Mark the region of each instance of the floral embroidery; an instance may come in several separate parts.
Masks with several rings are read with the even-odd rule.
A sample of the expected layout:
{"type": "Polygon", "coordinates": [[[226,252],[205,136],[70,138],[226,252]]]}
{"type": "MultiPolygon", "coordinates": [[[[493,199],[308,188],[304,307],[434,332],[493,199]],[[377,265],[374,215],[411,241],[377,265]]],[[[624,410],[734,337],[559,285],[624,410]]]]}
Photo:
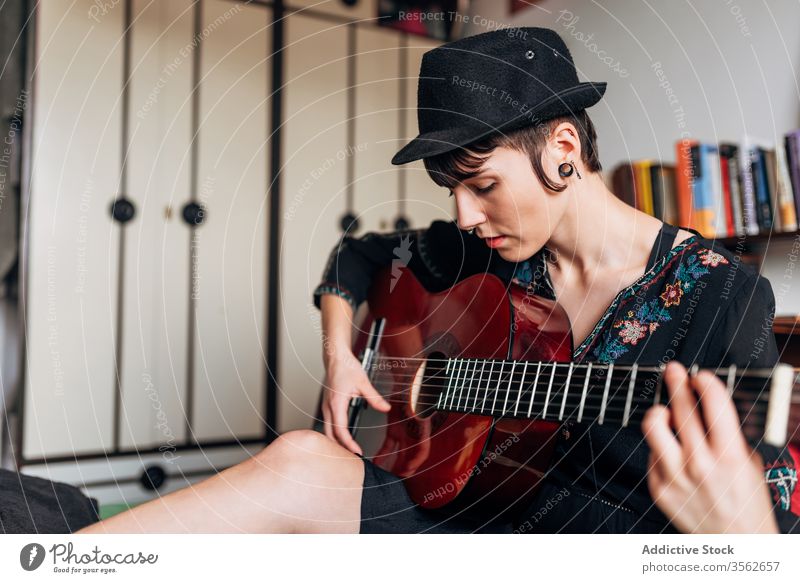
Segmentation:
{"type": "Polygon", "coordinates": [[[712,251],[708,249],[703,249],[697,254],[701,257],[701,261],[703,265],[716,267],[720,264],[729,264],[728,260],[724,258],[724,256],[718,253],[712,251]]]}
{"type": "Polygon", "coordinates": [[[665,303],[665,307],[669,307],[673,305],[679,305],[683,292],[682,285],[679,280],[676,284],[667,284],[667,290],[659,296],[665,303]]]}
{"type": "Polygon", "coordinates": [[[625,344],[629,343],[633,345],[637,344],[639,340],[645,337],[649,326],[642,325],[639,321],[634,319],[635,320],[627,320],[615,323],[614,326],[616,328],[623,327],[619,334],[625,344]]]}
{"type": "Polygon", "coordinates": [[[789,510],[791,506],[791,498],[797,484],[798,479],[796,469],[790,466],[776,463],[765,468],[765,475],[766,481],[771,491],[774,502],[778,503],[783,510],[789,510]]]}
{"type": "Polygon", "coordinates": [[[603,329],[604,319],[576,353],[580,354],[587,349],[597,340],[596,345],[591,353],[596,360],[602,362],[613,362],[657,330],[661,323],[671,321],[675,307],[679,306],[683,297],[693,291],[699,279],[710,273],[710,268],[729,263],[723,256],[703,248],[694,253],[679,254],[680,246],[672,250],[674,252],[662,266],[660,270],[639,285],[632,286],[617,298],[607,312],[613,314],[616,307],[632,300],[638,292],[642,292],[655,285],[663,285],[665,290],[660,295],[622,312],[623,316],[616,320],[597,338],[593,338],[597,331],[603,329]],[[670,268],[678,258],[680,262],[671,274],[672,283],[665,283],[664,279],[670,268]]]}

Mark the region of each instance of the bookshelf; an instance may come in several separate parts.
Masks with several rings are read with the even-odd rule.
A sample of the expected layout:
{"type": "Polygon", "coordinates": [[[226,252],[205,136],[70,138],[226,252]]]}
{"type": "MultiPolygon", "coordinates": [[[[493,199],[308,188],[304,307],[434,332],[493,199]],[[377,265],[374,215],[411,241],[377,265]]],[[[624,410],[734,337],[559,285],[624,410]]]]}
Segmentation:
{"type": "MultiPolygon", "coordinates": [[[[693,228],[709,239],[741,257],[742,261],[763,271],[771,263],[779,263],[781,253],[789,246],[789,257],[800,244],[798,221],[800,217],[800,130],[793,130],[774,143],[745,136],[740,144],[728,143],[711,144],[693,140],[681,140],[675,143],[676,164],[646,159],[619,164],[611,174],[611,189],[622,200],[638,209],[672,224],[693,228]]],[[[776,318],[773,329],[783,361],[800,367],[800,314],[776,318]]],[[[800,312],[795,302],[789,302],[788,313],[800,312]]],[[[776,282],[770,278],[775,290],[776,282]]]]}

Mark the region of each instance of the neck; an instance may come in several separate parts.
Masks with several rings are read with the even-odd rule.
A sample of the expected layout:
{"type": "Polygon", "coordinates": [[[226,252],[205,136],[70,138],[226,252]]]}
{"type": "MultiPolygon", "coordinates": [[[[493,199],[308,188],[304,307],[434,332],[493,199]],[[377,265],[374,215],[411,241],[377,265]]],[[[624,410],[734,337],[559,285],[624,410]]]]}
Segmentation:
{"type": "Polygon", "coordinates": [[[563,213],[545,246],[556,254],[558,261],[551,269],[559,277],[576,283],[598,273],[617,273],[630,270],[637,272],[645,266],[654,239],[662,222],[634,209],[615,196],[605,185],[599,173],[585,173],[582,180],[573,179],[567,189],[559,196],[565,196],[563,213]]]}
{"type": "MultiPolygon", "coordinates": [[[[428,381],[421,381],[424,387],[440,386],[441,390],[435,400],[432,394],[420,397],[423,408],[501,417],[523,418],[550,421],[574,421],[578,423],[595,423],[624,427],[639,425],[647,409],[655,404],[667,404],[668,397],[663,381],[663,367],[593,363],[580,364],[570,363],[455,358],[437,362],[438,371],[428,370],[428,381]]],[[[771,370],[740,370],[732,366],[717,370],[717,375],[726,385],[730,394],[737,390],[736,398],[754,403],[749,409],[763,426],[769,398],[771,370]]],[[[788,370],[790,379],[794,372],[788,370]]]]}

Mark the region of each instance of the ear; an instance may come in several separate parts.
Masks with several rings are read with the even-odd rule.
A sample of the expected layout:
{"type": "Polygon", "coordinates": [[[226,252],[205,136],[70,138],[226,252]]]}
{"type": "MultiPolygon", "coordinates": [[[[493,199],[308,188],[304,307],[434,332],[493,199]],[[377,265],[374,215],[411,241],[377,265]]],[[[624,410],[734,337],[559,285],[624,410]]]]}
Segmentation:
{"type": "Polygon", "coordinates": [[[564,161],[571,161],[575,164],[579,166],[581,158],[581,145],[578,132],[574,125],[568,122],[562,122],[552,130],[547,143],[547,153],[551,163],[556,167],[564,161]]]}

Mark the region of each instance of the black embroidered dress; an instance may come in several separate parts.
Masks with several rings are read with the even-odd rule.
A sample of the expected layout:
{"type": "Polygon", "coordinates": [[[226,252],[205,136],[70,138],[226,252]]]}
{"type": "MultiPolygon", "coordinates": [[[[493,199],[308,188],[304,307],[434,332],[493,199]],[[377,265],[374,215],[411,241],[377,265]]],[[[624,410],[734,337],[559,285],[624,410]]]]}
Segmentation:
{"type": "MultiPolygon", "coordinates": [[[[771,326],[774,313],[774,296],[769,282],[733,254],[696,235],[672,248],[678,228],[664,224],[653,246],[646,271],[637,281],[619,292],[586,339],[574,350],[573,361],[585,362],[658,364],[674,360],[711,369],[735,364],[741,370],[750,367],[771,367],[779,361],[771,326]]],[[[519,532],[673,532],[673,528],[653,503],[647,488],[646,475],[649,450],[639,430],[568,423],[563,424],[551,469],[532,507],[509,526],[519,532]]],[[[518,264],[503,260],[476,237],[464,234],[454,223],[435,221],[429,228],[385,235],[369,234],[360,239],[345,237],[333,252],[314,296],[317,307],[323,293],[334,293],[348,300],[355,308],[364,300],[374,272],[396,260],[406,264],[430,291],[440,291],[475,273],[492,272],[510,285],[523,285],[529,292],[556,300],[544,259],[545,250],[518,264]]],[[[365,460],[365,488],[362,500],[362,532],[454,532],[497,529],[499,525],[480,525],[461,518],[447,518],[415,507],[406,494],[401,481],[365,460]]],[[[790,504],[797,478],[795,463],[789,453],[761,444],[755,444],[765,461],[765,478],[769,482],[781,531],[797,528],[798,509],[790,504]]]]}

